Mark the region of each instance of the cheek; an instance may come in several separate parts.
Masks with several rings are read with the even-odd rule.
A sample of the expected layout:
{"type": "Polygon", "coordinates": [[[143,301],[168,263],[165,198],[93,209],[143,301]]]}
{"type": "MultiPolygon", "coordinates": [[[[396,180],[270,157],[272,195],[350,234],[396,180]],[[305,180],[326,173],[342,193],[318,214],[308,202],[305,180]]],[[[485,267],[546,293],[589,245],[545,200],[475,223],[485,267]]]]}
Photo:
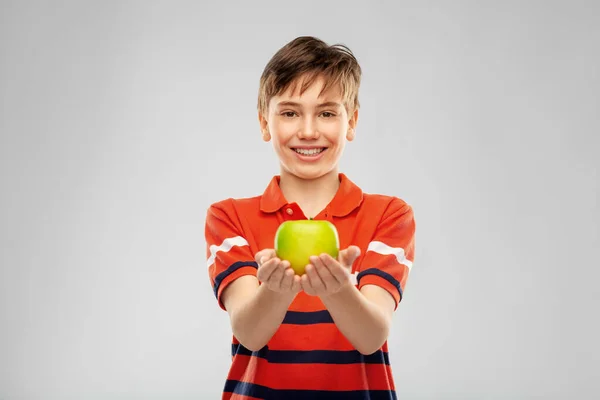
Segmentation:
{"type": "Polygon", "coordinates": [[[344,136],[347,128],[344,124],[339,121],[329,121],[326,123],[324,123],[319,126],[319,129],[324,136],[328,139],[332,141],[337,141],[341,140],[344,136]]]}
{"type": "Polygon", "coordinates": [[[328,142],[340,146],[338,145],[343,145],[345,138],[345,132],[336,127],[326,131],[323,131],[323,135],[324,135],[328,142]]]}
{"type": "Polygon", "coordinates": [[[285,149],[286,149],[289,142],[290,136],[285,134],[278,130],[274,132],[272,132],[272,143],[274,148],[278,154],[282,155],[285,153],[285,149]]]}
{"type": "Polygon", "coordinates": [[[288,124],[275,124],[272,126],[272,130],[271,134],[275,142],[279,144],[285,144],[294,137],[296,131],[293,127],[288,124]]]}

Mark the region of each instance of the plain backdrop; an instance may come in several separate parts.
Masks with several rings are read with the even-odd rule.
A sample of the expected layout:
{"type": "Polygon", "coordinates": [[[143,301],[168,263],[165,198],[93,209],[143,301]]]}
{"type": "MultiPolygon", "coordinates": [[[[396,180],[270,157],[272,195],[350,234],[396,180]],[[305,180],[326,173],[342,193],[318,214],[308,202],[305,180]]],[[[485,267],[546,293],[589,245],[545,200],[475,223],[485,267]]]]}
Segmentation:
{"type": "Polygon", "coordinates": [[[600,395],[599,168],[600,162],[600,4],[594,1],[472,1],[305,1],[301,2],[83,1],[0,1],[0,396],[2,400],[218,399],[229,367],[231,334],[226,313],[218,308],[207,277],[204,222],[207,206],[223,198],[260,195],[279,167],[271,145],[261,140],[256,110],[259,76],[271,56],[295,36],[310,35],[351,47],[364,71],[356,140],[348,145],[340,168],[366,192],[400,196],[414,207],[417,223],[417,256],[390,338],[390,355],[400,399],[596,399],[600,395]]]}

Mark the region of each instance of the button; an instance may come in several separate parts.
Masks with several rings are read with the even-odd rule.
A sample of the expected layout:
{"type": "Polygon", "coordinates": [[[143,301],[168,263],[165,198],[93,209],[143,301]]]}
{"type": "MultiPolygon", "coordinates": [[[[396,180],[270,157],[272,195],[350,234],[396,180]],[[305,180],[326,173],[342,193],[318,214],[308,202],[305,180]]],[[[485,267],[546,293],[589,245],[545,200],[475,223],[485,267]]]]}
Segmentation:
{"type": "Polygon", "coordinates": [[[286,211],[288,215],[292,215],[293,213],[293,209],[291,208],[287,208],[286,211]]]}

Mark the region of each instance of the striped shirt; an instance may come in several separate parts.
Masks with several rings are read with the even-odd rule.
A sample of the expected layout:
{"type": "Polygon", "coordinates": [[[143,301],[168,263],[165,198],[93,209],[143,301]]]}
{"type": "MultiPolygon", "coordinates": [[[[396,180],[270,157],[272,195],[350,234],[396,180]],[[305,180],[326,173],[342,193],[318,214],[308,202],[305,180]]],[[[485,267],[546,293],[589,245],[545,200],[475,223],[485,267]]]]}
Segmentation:
{"type": "MultiPolygon", "coordinates": [[[[290,306],[281,325],[265,347],[258,351],[249,351],[233,335],[231,347],[232,363],[224,385],[222,399],[329,399],[359,400],[397,399],[396,390],[391,368],[387,341],[374,354],[364,355],[357,351],[338,329],[318,296],[310,296],[301,291],[290,306]]],[[[368,284],[377,285],[391,293],[397,305],[401,301],[414,256],[415,223],[411,206],[397,197],[365,193],[344,174],[339,172],[340,187],[329,205],[313,218],[331,221],[338,230],[341,250],[353,244],[361,248],[361,254],[353,264],[352,275],[358,288],[368,284]]],[[[205,230],[208,275],[219,307],[225,309],[221,299],[222,291],[234,280],[245,275],[256,275],[258,268],[253,256],[262,249],[273,248],[276,230],[283,221],[307,219],[297,204],[287,202],[279,186],[280,176],[275,175],[262,195],[249,198],[222,200],[211,205],[207,212],[205,230]]]]}

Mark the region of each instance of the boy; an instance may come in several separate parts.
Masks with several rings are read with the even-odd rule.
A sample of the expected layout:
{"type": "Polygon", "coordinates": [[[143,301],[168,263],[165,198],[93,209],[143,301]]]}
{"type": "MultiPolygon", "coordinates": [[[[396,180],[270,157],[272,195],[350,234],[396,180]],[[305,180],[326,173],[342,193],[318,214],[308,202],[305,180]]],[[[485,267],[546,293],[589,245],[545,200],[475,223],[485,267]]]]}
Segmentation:
{"type": "Polygon", "coordinates": [[[223,392],[223,399],[396,399],[396,393],[388,356],[387,339],[391,318],[401,299],[413,258],[415,227],[412,208],[398,197],[364,193],[337,168],[346,142],[353,140],[358,116],[361,69],[352,53],[343,45],[329,46],[317,38],[299,37],[281,48],[266,66],[260,81],[258,116],[264,141],[271,141],[280,161],[280,174],[273,177],[262,195],[250,198],[221,200],[208,208],[205,230],[209,276],[219,306],[229,313],[232,330],[232,363],[223,392]],[[303,276],[295,275],[287,261],[278,259],[273,249],[276,230],[283,221],[307,218],[329,220],[339,231],[340,253],[337,260],[325,254],[313,256],[303,276]]]}

